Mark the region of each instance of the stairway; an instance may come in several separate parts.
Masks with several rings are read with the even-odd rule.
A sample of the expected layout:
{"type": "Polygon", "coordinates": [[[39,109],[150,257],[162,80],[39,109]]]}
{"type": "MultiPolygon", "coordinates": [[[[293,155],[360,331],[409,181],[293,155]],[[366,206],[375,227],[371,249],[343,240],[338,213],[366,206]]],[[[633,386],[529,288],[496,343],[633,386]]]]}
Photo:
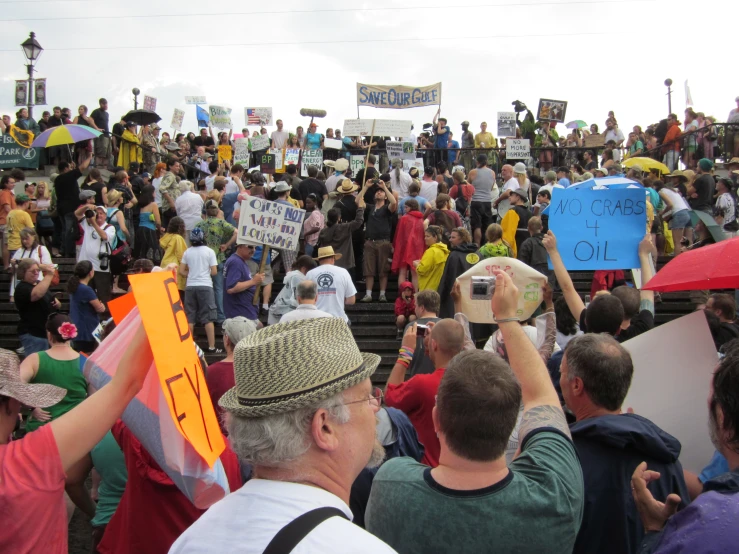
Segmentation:
{"type": "MultiPolygon", "coordinates": [[[[391,281],[388,286],[387,295],[391,302],[358,303],[345,307],[352,324],[352,332],[361,351],[377,353],[382,359],[373,379],[376,384],[384,384],[395,362],[400,342],[396,337],[396,329],[394,323],[394,301],[397,295],[397,281],[391,281]]],[[[14,350],[20,347],[17,332],[18,313],[14,305],[9,302],[9,291],[10,275],[3,272],[0,276],[0,348],[14,350]]],[[[693,309],[688,292],[662,293],[662,301],[656,305],[656,320],[657,326],[690,313],[693,309]]],[[[54,259],[59,265],[61,284],[51,288],[52,292],[62,292],[62,311],[69,312],[68,296],[65,291],[66,282],[74,269],[75,259],[54,259]]],[[[577,290],[582,296],[589,293],[593,275],[592,271],[570,273],[577,290]]],[[[204,349],[207,345],[204,329],[196,326],[195,333],[195,341],[204,349]]],[[[281,279],[277,278],[273,287],[273,297],[278,294],[282,286],[281,279]]],[[[216,325],[216,336],[217,344],[222,344],[222,329],[216,325]]],[[[224,355],[206,355],[209,364],[221,359],[224,355]]],[[[365,289],[363,284],[357,284],[358,299],[364,295],[365,289]]],[[[670,258],[660,258],[658,268],[667,262],[670,258]]],[[[375,299],[379,292],[375,290],[375,299]]]]}

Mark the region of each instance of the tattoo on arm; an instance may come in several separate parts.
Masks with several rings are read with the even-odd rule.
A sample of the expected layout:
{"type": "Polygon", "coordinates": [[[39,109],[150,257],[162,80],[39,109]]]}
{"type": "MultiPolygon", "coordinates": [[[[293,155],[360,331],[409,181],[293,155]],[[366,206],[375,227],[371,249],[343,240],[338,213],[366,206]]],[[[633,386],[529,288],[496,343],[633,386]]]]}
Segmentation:
{"type": "Polygon", "coordinates": [[[654,303],[652,300],[646,299],[642,299],[640,303],[640,311],[646,310],[650,311],[653,315],[655,314],[655,310],[654,303]]]}
{"type": "Polygon", "coordinates": [[[559,430],[567,436],[571,438],[570,430],[563,411],[560,406],[548,405],[540,405],[524,412],[519,431],[519,438],[521,443],[523,443],[527,435],[534,430],[543,427],[550,427],[559,430]]]}

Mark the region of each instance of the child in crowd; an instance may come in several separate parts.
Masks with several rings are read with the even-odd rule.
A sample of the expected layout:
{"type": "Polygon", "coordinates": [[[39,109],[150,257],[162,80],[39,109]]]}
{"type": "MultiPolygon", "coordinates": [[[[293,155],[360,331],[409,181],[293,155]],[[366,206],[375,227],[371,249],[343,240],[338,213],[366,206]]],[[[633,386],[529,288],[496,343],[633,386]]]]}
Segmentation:
{"type": "Polygon", "coordinates": [[[404,329],[407,323],[414,322],[417,318],[415,314],[415,302],[414,298],[415,290],[413,285],[410,281],[405,281],[400,284],[400,295],[395,302],[395,307],[396,325],[398,329],[398,334],[397,338],[402,338],[404,329]]]}

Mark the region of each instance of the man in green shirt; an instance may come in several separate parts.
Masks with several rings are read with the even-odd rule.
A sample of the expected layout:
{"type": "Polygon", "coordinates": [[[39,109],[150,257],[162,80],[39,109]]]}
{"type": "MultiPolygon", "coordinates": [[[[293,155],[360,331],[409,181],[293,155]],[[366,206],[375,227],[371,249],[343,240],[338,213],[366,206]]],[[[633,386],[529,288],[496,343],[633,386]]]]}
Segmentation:
{"type": "Polygon", "coordinates": [[[374,480],[366,515],[367,529],[400,553],[435,553],[476,554],[481,552],[552,553],[571,553],[581,522],[583,507],[583,476],[564,414],[548,373],[534,346],[526,336],[516,316],[518,291],[506,273],[495,270],[496,286],[491,305],[509,353],[510,367],[498,355],[480,350],[465,351],[452,360],[442,378],[432,416],[440,444],[439,466],[432,469],[407,458],[391,459],[381,467],[374,480]],[[522,401],[524,411],[519,429],[520,455],[507,467],[504,453],[522,401]]]}

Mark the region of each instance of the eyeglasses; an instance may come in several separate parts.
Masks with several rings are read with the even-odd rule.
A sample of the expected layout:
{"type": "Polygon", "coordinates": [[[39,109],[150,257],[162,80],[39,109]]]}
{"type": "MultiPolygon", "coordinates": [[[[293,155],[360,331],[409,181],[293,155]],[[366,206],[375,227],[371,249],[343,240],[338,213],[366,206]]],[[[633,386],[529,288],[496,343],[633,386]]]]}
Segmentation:
{"type": "Polygon", "coordinates": [[[372,390],[370,398],[363,399],[344,403],[346,405],[363,402],[369,402],[370,406],[375,406],[380,407],[382,403],[384,396],[382,389],[376,387],[372,390]]]}

